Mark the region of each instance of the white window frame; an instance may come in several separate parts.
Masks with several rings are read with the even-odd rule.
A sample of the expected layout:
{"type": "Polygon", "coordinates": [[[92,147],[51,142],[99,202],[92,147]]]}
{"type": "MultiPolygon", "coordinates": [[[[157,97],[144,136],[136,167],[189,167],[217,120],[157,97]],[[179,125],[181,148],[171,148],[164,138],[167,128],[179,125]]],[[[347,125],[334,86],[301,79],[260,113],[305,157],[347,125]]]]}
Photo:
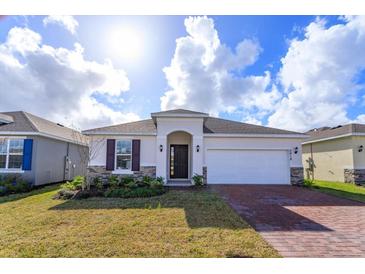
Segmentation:
{"type": "Polygon", "coordinates": [[[132,144],[132,140],[130,139],[118,139],[116,140],[115,149],[115,154],[114,173],[121,174],[121,173],[126,174],[131,174],[133,173],[131,169],[132,169],[133,148],[132,144]],[[121,156],[123,155],[130,155],[131,163],[130,167],[129,169],[125,169],[119,168],[117,166],[117,156],[121,156]],[[117,143],[120,141],[126,141],[130,142],[131,146],[131,152],[129,153],[117,153],[117,143]]]}
{"type": "Polygon", "coordinates": [[[23,149],[24,147],[24,138],[9,138],[5,137],[6,149],[6,153],[0,153],[1,155],[5,155],[6,156],[5,163],[5,168],[0,168],[0,173],[4,173],[13,172],[21,173],[25,171],[22,170],[22,166],[21,164],[20,168],[9,168],[9,161],[10,155],[23,155],[23,151],[20,153],[10,153],[10,141],[13,140],[23,140],[23,149]]]}

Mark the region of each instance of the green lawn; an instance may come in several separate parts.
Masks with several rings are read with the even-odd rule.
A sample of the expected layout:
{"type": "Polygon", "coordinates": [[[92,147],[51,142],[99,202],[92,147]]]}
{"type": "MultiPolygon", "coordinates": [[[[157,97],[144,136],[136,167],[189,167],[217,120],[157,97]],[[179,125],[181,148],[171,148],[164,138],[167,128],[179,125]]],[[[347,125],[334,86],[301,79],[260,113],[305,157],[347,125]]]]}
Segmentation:
{"type": "Polygon", "coordinates": [[[205,190],[172,190],[161,196],[150,198],[129,199],[111,198],[91,198],[84,200],[61,201],[51,199],[58,189],[54,185],[26,194],[13,195],[0,198],[0,257],[278,257],[278,253],[261,238],[258,234],[215,194],[205,190]]]}
{"type": "Polygon", "coordinates": [[[345,198],[362,202],[365,202],[365,187],[363,187],[348,183],[336,182],[316,181],[316,180],[311,183],[306,183],[307,186],[311,188],[319,191],[322,192],[345,198]]]}

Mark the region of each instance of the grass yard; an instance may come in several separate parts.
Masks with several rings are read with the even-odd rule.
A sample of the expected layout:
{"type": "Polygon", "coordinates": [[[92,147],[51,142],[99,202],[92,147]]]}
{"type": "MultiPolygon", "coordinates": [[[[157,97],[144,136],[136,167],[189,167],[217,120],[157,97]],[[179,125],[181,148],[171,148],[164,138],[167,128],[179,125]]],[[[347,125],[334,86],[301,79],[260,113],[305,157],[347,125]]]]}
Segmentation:
{"type": "Polygon", "coordinates": [[[261,238],[258,234],[215,194],[205,190],[172,190],[161,196],[149,198],[130,199],[110,198],[94,198],[66,201],[51,199],[59,187],[50,186],[25,194],[12,195],[5,197],[0,197],[0,257],[279,257],[278,253],[261,238]]]}
{"type": "Polygon", "coordinates": [[[311,182],[313,183],[306,183],[307,186],[318,191],[334,195],[340,197],[349,199],[362,202],[365,202],[365,187],[363,187],[348,183],[336,182],[316,181],[311,182]]]}

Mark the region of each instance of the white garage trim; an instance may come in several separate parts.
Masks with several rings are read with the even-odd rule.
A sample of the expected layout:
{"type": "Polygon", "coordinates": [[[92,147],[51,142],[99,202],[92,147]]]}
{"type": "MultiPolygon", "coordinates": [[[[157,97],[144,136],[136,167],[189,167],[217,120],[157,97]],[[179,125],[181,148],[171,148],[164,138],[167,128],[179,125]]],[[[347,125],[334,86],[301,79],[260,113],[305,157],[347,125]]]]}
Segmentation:
{"type": "Polygon", "coordinates": [[[220,148],[215,148],[213,149],[206,149],[206,155],[207,177],[208,184],[290,184],[290,159],[289,150],[283,149],[253,149],[255,148],[244,149],[228,148],[230,149],[220,148]]]}

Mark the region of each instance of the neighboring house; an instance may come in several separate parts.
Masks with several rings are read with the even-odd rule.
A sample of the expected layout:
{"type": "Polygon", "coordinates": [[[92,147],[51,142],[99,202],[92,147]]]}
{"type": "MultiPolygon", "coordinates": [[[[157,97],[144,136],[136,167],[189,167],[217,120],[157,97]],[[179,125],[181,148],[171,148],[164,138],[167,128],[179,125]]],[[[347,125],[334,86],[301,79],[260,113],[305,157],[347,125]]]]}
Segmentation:
{"type": "Polygon", "coordinates": [[[303,171],[301,157],[301,143],[306,136],[300,133],[216,118],[211,117],[205,113],[177,109],[168,111],[157,112],[151,114],[152,119],[87,130],[82,132],[90,137],[91,150],[96,151],[96,157],[91,160],[89,170],[96,176],[105,174],[104,178],[109,174],[143,176],[141,175],[160,176],[166,178],[168,183],[185,182],[190,183],[193,174],[203,175],[208,184],[300,184],[303,180],[303,171]]]}
{"type": "Polygon", "coordinates": [[[87,137],[71,129],[36,116],[22,111],[15,112],[4,112],[0,113],[0,175],[13,174],[19,174],[26,180],[36,185],[40,185],[72,179],[74,176],[84,174],[86,170],[87,163],[84,159],[85,155],[88,151],[87,142],[87,137]]]}
{"type": "Polygon", "coordinates": [[[332,128],[326,127],[311,130],[307,134],[311,136],[303,142],[302,151],[303,149],[303,164],[305,168],[305,176],[310,179],[315,179],[329,181],[350,182],[360,184],[365,184],[365,153],[364,149],[365,143],[365,125],[361,124],[349,124],[332,128]]]}

